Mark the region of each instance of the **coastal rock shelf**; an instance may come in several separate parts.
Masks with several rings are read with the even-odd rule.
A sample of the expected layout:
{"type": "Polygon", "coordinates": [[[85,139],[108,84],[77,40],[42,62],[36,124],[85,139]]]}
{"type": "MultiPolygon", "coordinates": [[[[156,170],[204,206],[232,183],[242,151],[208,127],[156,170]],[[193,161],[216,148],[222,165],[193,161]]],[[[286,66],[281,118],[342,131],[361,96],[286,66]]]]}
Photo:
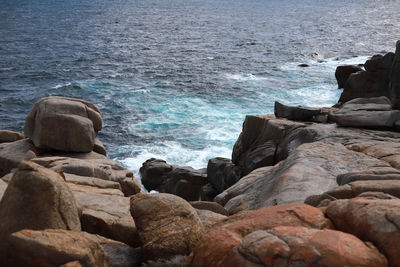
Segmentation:
{"type": "Polygon", "coordinates": [[[0,130],[0,266],[256,266],[400,266],[398,247],[400,243],[400,123],[398,74],[400,70],[400,41],[395,52],[380,56],[374,56],[365,63],[365,70],[357,66],[340,66],[336,73],[339,87],[344,86],[341,102],[334,107],[312,108],[289,106],[276,102],[274,115],[247,115],[241,133],[234,146],[231,159],[217,157],[210,160],[205,170],[172,165],[160,159],[148,159],[140,170],[144,187],[149,191],[156,190],[162,193],[146,192],[131,171],[106,157],[106,150],[96,136],[102,125],[100,112],[94,104],[83,100],[60,97],[46,97],[35,104],[26,120],[24,134],[0,130]]]}

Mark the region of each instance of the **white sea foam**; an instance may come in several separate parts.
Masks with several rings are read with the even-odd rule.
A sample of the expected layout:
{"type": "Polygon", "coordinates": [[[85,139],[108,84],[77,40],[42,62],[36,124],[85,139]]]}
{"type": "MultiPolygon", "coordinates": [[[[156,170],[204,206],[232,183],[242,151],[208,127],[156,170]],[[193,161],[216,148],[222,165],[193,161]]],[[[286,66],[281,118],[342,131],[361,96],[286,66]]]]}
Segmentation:
{"type": "Polygon", "coordinates": [[[58,89],[64,87],[70,86],[72,84],[69,82],[65,84],[58,84],[55,86],[51,88],[55,89],[58,89]]]}
{"type": "Polygon", "coordinates": [[[239,81],[258,81],[267,80],[270,78],[266,77],[257,76],[255,75],[250,73],[246,74],[231,74],[227,73],[229,74],[225,74],[225,77],[230,80],[239,81]]]}

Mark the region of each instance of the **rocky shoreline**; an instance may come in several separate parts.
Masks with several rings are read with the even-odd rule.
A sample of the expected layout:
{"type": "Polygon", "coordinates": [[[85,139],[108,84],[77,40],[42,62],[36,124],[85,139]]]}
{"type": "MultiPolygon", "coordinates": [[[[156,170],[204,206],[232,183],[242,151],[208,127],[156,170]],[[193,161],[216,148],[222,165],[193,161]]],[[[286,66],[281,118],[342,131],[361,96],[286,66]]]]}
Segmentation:
{"type": "Polygon", "coordinates": [[[338,66],[336,73],[339,87],[345,87],[339,102],[335,107],[323,108],[296,107],[275,103],[275,114],[246,116],[241,133],[233,149],[231,159],[212,158],[205,169],[196,170],[190,167],[175,166],[158,159],[147,159],[140,170],[143,185],[148,191],[155,190],[160,194],[145,193],[133,172],[106,157],[106,149],[95,137],[102,127],[101,113],[95,105],[87,101],[62,97],[48,97],[39,100],[27,116],[23,134],[4,130],[0,132],[0,266],[400,266],[398,247],[400,243],[400,93],[400,41],[394,53],[374,56],[364,64],[365,70],[357,66],[338,66]]]}

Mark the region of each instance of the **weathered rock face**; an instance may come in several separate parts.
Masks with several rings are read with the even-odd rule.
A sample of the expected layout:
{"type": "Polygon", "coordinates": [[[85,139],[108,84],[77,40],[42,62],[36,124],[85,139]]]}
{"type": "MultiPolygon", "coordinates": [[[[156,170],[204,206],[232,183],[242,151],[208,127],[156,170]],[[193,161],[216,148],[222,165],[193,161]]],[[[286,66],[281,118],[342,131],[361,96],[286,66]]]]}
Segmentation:
{"type": "Polygon", "coordinates": [[[241,177],[242,172],[241,167],[233,164],[230,159],[218,157],[217,158],[213,158],[208,161],[207,170],[207,177],[209,182],[217,191],[219,193],[228,188],[238,181],[241,177]]]}
{"type": "Polygon", "coordinates": [[[1,200],[4,194],[4,192],[5,192],[8,185],[8,184],[1,179],[0,180],[0,200],[1,200]]]}
{"type": "Polygon", "coordinates": [[[68,185],[72,191],[77,202],[82,210],[81,222],[83,230],[93,234],[98,234],[119,241],[123,242],[133,247],[138,247],[140,243],[135,224],[130,213],[130,199],[122,194],[122,192],[116,189],[104,188],[98,188],[90,186],[79,185],[68,183],[68,185]]]}
{"type": "Polygon", "coordinates": [[[321,230],[302,227],[296,227],[280,226],[267,231],[256,231],[246,236],[238,246],[233,249],[219,266],[293,266],[297,265],[302,266],[312,266],[314,265],[330,267],[353,266],[363,266],[368,267],[377,266],[387,266],[387,260],[375,247],[369,246],[354,236],[344,233],[327,229],[321,230]]]}
{"type": "Polygon", "coordinates": [[[336,177],[340,174],[378,167],[391,167],[386,162],[373,158],[362,153],[355,152],[347,149],[342,144],[331,144],[319,142],[314,142],[301,145],[284,161],[272,167],[267,167],[258,169],[248,175],[216,197],[215,201],[222,205],[231,213],[236,210],[241,206],[245,206],[248,209],[255,209],[263,207],[291,203],[300,203],[304,201],[306,197],[311,195],[320,194],[337,186],[336,177]]]}
{"type": "Polygon", "coordinates": [[[193,202],[189,202],[195,209],[206,210],[207,210],[227,216],[229,214],[224,207],[223,207],[219,204],[215,202],[203,201],[191,201],[193,202]]]}
{"type": "Polygon", "coordinates": [[[203,233],[202,224],[195,210],[191,205],[181,198],[170,194],[146,194],[140,193],[131,197],[131,206],[130,210],[137,227],[139,236],[142,243],[142,250],[146,259],[156,260],[157,259],[167,259],[177,255],[188,255],[201,238],[203,233]]]}
{"type": "Polygon", "coordinates": [[[93,150],[96,134],[102,127],[102,120],[100,112],[96,106],[89,102],[77,99],[61,97],[47,97],[39,100],[32,108],[26,119],[24,130],[24,134],[32,140],[35,146],[39,148],[75,152],[89,152],[93,150]]]}
{"type": "Polygon", "coordinates": [[[313,117],[320,115],[322,111],[321,110],[320,108],[308,108],[300,106],[288,106],[275,101],[274,108],[274,113],[277,118],[284,118],[295,121],[311,121],[313,117]]]}
{"type": "Polygon", "coordinates": [[[73,261],[77,261],[84,266],[108,266],[108,256],[99,241],[100,237],[83,232],[79,232],[60,230],[54,230],[34,231],[26,229],[10,235],[10,253],[4,263],[16,266],[58,266],[73,261]]]}
{"type": "Polygon", "coordinates": [[[381,168],[376,168],[369,170],[364,170],[356,172],[351,172],[343,174],[338,175],[337,178],[337,183],[340,185],[348,184],[348,183],[356,181],[370,180],[374,180],[378,181],[383,180],[400,180],[400,171],[391,167],[383,167],[381,168]]]}
{"type": "Polygon", "coordinates": [[[201,187],[207,183],[207,177],[206,170],[204,169],[197,170],[190,167],[174,166],[168,164],[162,160],[152,158],[143,163],[142,167],[140,168],[140,172],[143,184],[147,190],[156,190],[162,193],[170,193],[181,197],[189,201],[199,200],[201,192],[201,187]]]}
{"type": "Polygon", "coordinates": [[[391,103],[388,98],[383,96],[378,98],[359,98],[349,101],[343,105],[340,109],[333,113],[329,115],[330,120],[335,121],[338,125],[343,126],[370,128],[383,128],[381,127],[392,128],[396,121],[400,120],[400,111],[396,110],[392,110],[391,103]]]}
{"type": "Polygon", "coordinates": [[[393,62],[394,57],[394,53],[389,53],[384,56],[376,55],[366,62],[366,71],[361,71],[354,73],[350,74],[344,86],[344,90],[338,102],[344,103],[352,99],[357,98],[365,98],[378,97],[383,96],[390,97],[389,83],[390,79],[390,74],[393,62]]]}
{"type": "Polygon", "coordinates": [[[15,142],[9,143],[4,144],[0,145],[0,177],[5,175],[11,171],[11,169],[16,168],[20,162],[20,161],[24,160],[28,160],[36,157],[39,151],[33,146],[32,142],[28,139],[24,139],[15,142]]]}
{"type": "Polygon", "coordinates": [[[397,41],[396,45],[396,49],[392,67],[390,74],[390,85],[389,83],[390,96],[393,104],[393,108],[396,109],[400,109],[400,41],[397,41]]]}
{"type": "Polygon", "coordinates": [[[14,142],[25,138],[23,134],[18,132],[11,131],[5,130],[0,130],[0,143],[3,143],[14,142]]]}
{"type": "Polygon", "coordinates": [[[399,229],[400,221],[400,199],[381,199],[360,197],[348,200],[339,200],[335,201],[329,205],[326,211],[327,216],[331,219],[337,229],[354,235],[365,241],[372,241],[387,258],[390,266],[400,266],[400,260],[398,250],[398,244],[400,244],[400,233],[399,229]]]}
{"type": "Polygon", "coordinates": [[[291,204],[264,208],[253,211],[240,213],[230,217],[218,223],[207,233],[206,233],[201,241],[196,247],[191,258],[187,261],[187,266],[217,266],[226,259],[231,250],[240,244],[245,236],[257,230],[267,230],[279,226],[301,226],[318,229],[331,228],[330,221],[325,218],[323,214],[319,209],[303,204],[291,204]]]}
{"type": "Polygon", "coordinates": [[[276,163],[275,156],[277,146],[287,134],[297,128],[306,126],[302,123],[279,119],[275,119],[273,115],[247,115],[243,125],[242,132],[239,137],[234,146],[232,154],[232,162],[236,165],[242,167],[242,176],[249,174],[252,170],[266,166],[270,166],[276,163]]]}
{"type": "Polygon", "coordinates": [[[197,215],[198,215],[203,227],[204,231],[206,232],[210,229],[218,222],[226,218],[227,216],[208,210],[196,209],[197,215]]]}
{"type": "Polygon", "coordinates": [[[344,88],[345,85],[350,75],[357,72],[363,71],[364,70],[360,67],[352,65],[341,65],[343,66],[338,66],[336,70],[335,75],[338,84],[338,88],[344,88]]]}
{"type": "Polygon", "coordinates": [[[53,171],[44,168],[31,162],[24,161],[19,164],[18,170],[14,175],[9,184],[0,203],[0,236],[5,237],[12,233],[22,229],[31,229],[38,230],[50,228],[53,229],[63,229],[80,231],[81,227],[76,202],[71,192],[61,176],[53,171]]]}

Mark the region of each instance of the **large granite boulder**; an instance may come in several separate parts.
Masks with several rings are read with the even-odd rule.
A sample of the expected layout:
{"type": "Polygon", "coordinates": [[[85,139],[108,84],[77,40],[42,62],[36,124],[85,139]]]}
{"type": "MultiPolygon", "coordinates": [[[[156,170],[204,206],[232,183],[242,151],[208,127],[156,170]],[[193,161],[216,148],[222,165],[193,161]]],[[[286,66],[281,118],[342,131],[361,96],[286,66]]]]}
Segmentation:
{"type": "Polygon", "coordinates": [[[300,128],[305,126],[305,124],[282,119],[277,119],[272,115],[248,115],[244,122],[242,131],[234,146],[232,153],[232,162],[236,165],[240,166],[242,170],[242,177],[248,174],[253,170],[261,167],[274,165],[276,162],[275,157],[277,146],[283,139],[286,135],[295,129],[300,128]]]}
{"type": "Polygon", "coordinates": [[[155,190],[159,192],[173,194],[181,197],[188,201],[195,201],[200,199],[201,189],[207,182],[207,174],[205,169],[201,169],[197,170],[190,167],[170,165],[163,160],[156,159],[152,158],[143,163],[143,164],[139,171],[141,175],[142,183],[148,191],[155,190]]]}
{"type": "Polygon", "coordinates": [[[135,223],[130,213],[130,199],[124,196],[121,190],[109,188],[102,188],[68,183],[68,186],[71,190],[78,204],[82,210],[81,220],[82,230],[94,234],[98,234],[111,239],[123,242],[133,247],[138,247],[140,243],[135,223]]]}
{"type": "Polygon", "coordinates": [[[207,177],[209,182],[217,191],[219,193],[228,188],[237,182],[242,176],[242,171],[241,167],[233,164],[230,159],[218,157],[217,158],[213,158],[208,161],[207,170],[207,177]]]}
{"type": "Polygon", "coordinates": [[[277,118],[285,118],[289,120],[298,121],[310,121],[315,117],[321,114],[322,112],[323,111],[319,108],[308,108],[300,106],[289,106],[282,104],[277,101],[275,101],[274,108],[274,113],[277,118]]]}
{"type": "Polygon", "coordinates": [[[133,249],[122,243],[96,235],[92,235],[88,233],[62,230],[58,229],[50,229],[39,231],[34,231],[26,229],[12,234],[9,244],[12,252],[4,263],[15,266],[60,266],[66,264],[65,266],[81,266],[96,267],[100,266],[121,267],[135,266],[141,263],[141,255],[133,249]]]}
{"type": "Polygon", "coordinates": [[[323,213],[319,209],[303,204],[291,204],[264,208],[258,210],[240,213],[229,217],[215,224],[213,228],[208,232],[204,236],[200,243],[195,248],[190,258],[187,262],[187,266],[217,266],[226,259],[233,248],[239,245],[244,237],[258,230],[267,230],[279,226],[301,226],[318,229],[331,228],[332,226],[329,220],[325,218],[323,213]]]}
{"type": "Polygon", "coordinates": [[[345,84],[346,84],[347,80],[352,73],[363,71],[363,70],[361,67],[352,65],[341,65],[336,68],[335,75],[338,84],[338,88],[344,88],[345,84]]]}
{"type": "Polygon", "coordinates": [[[370,241],[375,244],[380,251],[387,257],[390,266],[400,266],[400,260],[398,246],[400,243],[400,233],[399,229],[400,223],[400,199],[378,199],[371,197],[360,197],[348,200],[338,200],[331,203],[326,210],[326,214],[332,221],[337,229],[354,235],[365,241],[370,241]]]}
{"type": "Polygon", "coordinates": [[[387,97],[383,96],[376,98],[357,98],[347,102],[338,110],[331,114],[330,114],[329,118],[340,126],[357,127],[382,128],[382,127],[389,128],[393,128],[396,121],[400,120],[400,110],[392,110],[391,102],[387,97]]]}
{"type": "Polygon", "coordinates": [[[319,266],[334,267],[351,266],[379,267],[387,266],[387,260],[373,245],[367,245],[356,237],[352,235],[337,231],[326,229],[321,230],[302,227],[281,226],[265,231],[260,230],[252,233],[243,238],[242,242],[232,250],[219,266],[229,267],[232,266],[319,266]]]}
{"type": "Polygon", "coordinates": [[[189,202],[195,209],[206,210],[207,210],[227,216],[229,214],[226,209],[219,204],[215,202],[207,201],[191,201],[193,202],[189,202]]]}
{"type": "Polygon", "coordinates": [[[10,234],[23,229],[31,229],[36,230],[49,229],[62,229],[80,231],[81,229],[77,205],[73,195],[61,176],[55,172],[28,161],[22,161],[19,166],[17,171],[12,178],[0,202],[0,237],[3,241],[0,245],[1,250],[8,249],[8,247],[1,246],[6,244],[10,234]]]}
{"type": "Polygon", "coordinates": [[[5,130],[0,130],[0,143],[5,143],[14,142],[25,138],[23,134],[18,132],[11,131],[5,130]]]}
{"type": "Polygon", "coordinates": [[[303,202],[308,196],[313,195],[320,194],[337,186],[336,178],[340,174],[358,171],[380,167],[391,167],[388,163],[374,158],[364,154],[350,150],[340,144],[334,144],[318,142],[304,144],[298,147],[287,159],[272,167],[266,167],[255,170],[247,176],[242,178],[240,181],[217,196],[214,200],[222,205],[231,213],[234,211],[239,211],[238,207],[244,207],[248,209],[255,209],[267,206],[303,202]]]}
{"type": "Polygon", "coordinates": [[[35,158],[39,152],[32,143],[29,139],[24,139],[15,142],[9,143],[0,144],[0,177],[5,175],[9,173],[12,169],[17,167],[19,163],[23,160],[29,160],[35,158]]]}
{"type": "Polygon", "coordinates": [[[169,259],[176,255],[188,255],[194,247],[200,240],[203,234],[202,224],[195,210],[188,202],[177,196],[169,194],[146,194],[140,193],[131,197],[131,205],[130,210],[137,227],[139,236],[142,243],[142,250],[145,258],[153,260],[160,259],[169,259]]]}
{"type": "Polygon", "coordinates": [[[384,56],[376,55],[366,62],[366,71],[360,71],[350,74],[344,86],[344,89],[340,97],[339,102],[344,103],[352,99],[359,98],[365,98],[378,97],[383,96],[390,97],[389,83],[390,79],[390,74],[394,58],[394,53],[388,53],[384,56]]]}
{"type": "Polygon", "coordinates": [[[46,97],[37,101],[27,116],[24,129],[24,134],[32,140],[35,146],[39,148],[75,152],[89,152],[93,150],[97,133],[102,127],[102,120],[100,112],[96,106],[89,102],[77,99],[62,97],[46,97]]]}

